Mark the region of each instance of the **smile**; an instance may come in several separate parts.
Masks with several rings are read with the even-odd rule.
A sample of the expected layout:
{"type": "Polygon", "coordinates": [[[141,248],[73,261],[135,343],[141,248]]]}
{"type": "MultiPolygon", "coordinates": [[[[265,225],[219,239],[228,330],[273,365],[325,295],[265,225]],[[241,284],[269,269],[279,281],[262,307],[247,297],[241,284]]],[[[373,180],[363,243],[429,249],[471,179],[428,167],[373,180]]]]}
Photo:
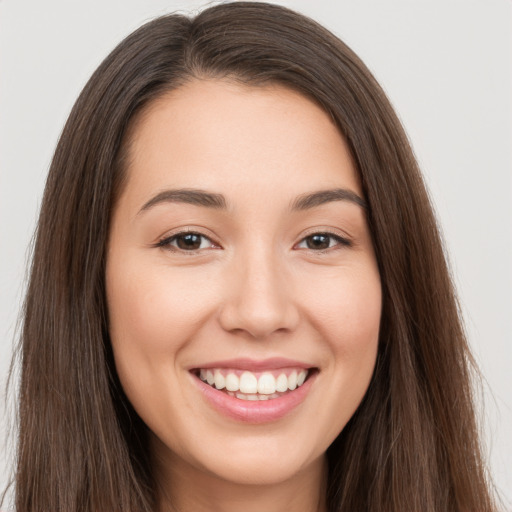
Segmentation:
{"type": "Polygon", "coordinates": [[[255,401],[258,400],[270,400],[279,398],[303,385],[308,375],[309,371],[302,368],[277,370],[260,372],[255,372],[231,369],[215,368],[200,369],[197,374],[201,380],[217,390],[223,391],[230,396],[243,400],[255,401]]]}
{"type": "Polygon", "coordinates": [[[189,370],[192,377],[205,402],[223,416],[235,421],[256,424],[277,421],[289,415],[305,401],[320,372],[319,368],[283,358],[275,358],[262,361],[243,359],[216,362],[198,366],[189,370]]]}

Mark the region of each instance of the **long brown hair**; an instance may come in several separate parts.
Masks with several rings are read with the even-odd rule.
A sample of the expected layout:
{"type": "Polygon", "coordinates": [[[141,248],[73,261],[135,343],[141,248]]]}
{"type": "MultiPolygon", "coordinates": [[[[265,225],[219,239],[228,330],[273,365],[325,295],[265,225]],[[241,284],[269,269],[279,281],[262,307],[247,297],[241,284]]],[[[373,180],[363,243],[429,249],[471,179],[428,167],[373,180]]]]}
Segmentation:
{"type": "Polygon", "coordinates": [[[315,101],[330,115],[351,148],[368,204],[368,217],[382,280],[383,308],[377,364],[368,392],[354,416],[329,448],[328,507],[330,511],[430,512],[439,511],[490,512],[494,509],[479,445],[472,396],[473,366],[431,205],[406,135],[381,88],[359,58],[339,39],[310,19],[282,7],[256,2],[239,2],[211,7],[193,18],[171,14],[151,21],[126,38],[98,68],[77,100],[58,143],[48,177],[38,226],[20,343],[21,365],[18,454],[15,481],[15,500],[17,511],[149,511],[155,509],[156,495],[147,449],[146,428],[126,399],[117,378],[110,346],[104,284],[105,256],[111,210],[123,187],[128,129],[133,118],[160,95],[192,79],[225,78],[256,86],[274,82],[296,90],[315,101]]]}

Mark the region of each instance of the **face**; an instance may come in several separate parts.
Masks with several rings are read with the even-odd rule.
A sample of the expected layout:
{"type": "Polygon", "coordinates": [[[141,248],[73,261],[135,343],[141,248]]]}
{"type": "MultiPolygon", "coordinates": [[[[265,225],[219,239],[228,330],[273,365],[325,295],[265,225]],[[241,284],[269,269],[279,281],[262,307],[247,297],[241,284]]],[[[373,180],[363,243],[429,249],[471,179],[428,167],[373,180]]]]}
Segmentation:
{"type": "Polygon", "coordinates": [[[193,81],[154,102],[136,122],[131,136],[127,182],[114,211],[109,242],[106,276],[110,331],[117,371],[127,397],[151,431],[153,452],[168,470],[237,483],[280,483],[319,465],[327,448],[355,412],[369,385],[376,359],[381,309],[381,286],[360,185],[347,145],[325,112],[301,95],[279,86],[249,87],[222,81],[193,81]]]}

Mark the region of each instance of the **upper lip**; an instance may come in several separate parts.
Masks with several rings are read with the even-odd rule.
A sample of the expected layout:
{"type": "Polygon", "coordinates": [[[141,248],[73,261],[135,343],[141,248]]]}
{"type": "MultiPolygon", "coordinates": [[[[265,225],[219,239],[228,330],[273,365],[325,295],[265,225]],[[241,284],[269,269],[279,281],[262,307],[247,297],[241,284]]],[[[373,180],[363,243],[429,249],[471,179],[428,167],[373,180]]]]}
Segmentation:
{"type": "Polygon", "coordinates": [[[221,360],[200,364],[193,367],[191,369],[227,368],[232,369],[246,370],[255,372],[259,371],[272,370],[283,368],[302,368],[306,369],[313,368],[314,365],[299,361],[280,357],[274,357],[261,360],[257,360],[248,358],[240,358],[225,360],[221,360]]]}

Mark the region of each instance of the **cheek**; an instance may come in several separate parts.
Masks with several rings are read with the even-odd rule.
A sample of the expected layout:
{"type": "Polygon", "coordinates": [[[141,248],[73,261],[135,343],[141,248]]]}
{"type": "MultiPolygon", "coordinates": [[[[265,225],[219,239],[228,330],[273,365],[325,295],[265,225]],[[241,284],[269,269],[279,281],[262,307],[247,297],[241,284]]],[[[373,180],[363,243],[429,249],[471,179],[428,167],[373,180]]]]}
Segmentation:
{"type": "Polygon", "coordinates": [[[311,320],[317,330],[329,344],[331,350],[343,360],[347,360],[364,356],[367,351],[374,352],[378,341],[382,302],[380,278],[377,269],[373,266],[365,266],[364,268],[346,269],[340,272],[334,273],[322,279],[321,284],[316,293],[309,293],[309,302],[308,309],[311,320]]]}
{"type": "Polygon", "coordinates": [[[363,259],[350,265],[331,267],[314,267],[300,268],[294,276],[293,295],[301,310],[302,326],[307,331],[300,333],[300,338],[313,342],[310,347],[318,358],[321,368],[314,393],[315,409],[308,415],[313,423],[305,423],[309,438],[315,447],[326,448],[341,432],[360,404],[367,390],[373,374],[377,353],[381,312],[381,286],[379,273],[373,261],[363,259]],[[309,278],[303,279],[307,270],[309,278]]]}
{"type": "Polygon", "coordinates": [[[310,309],[316,331],[320,333],[329,355],[329,374],[333,389],[337,390],[332,410],[341,415],[340,422],[343,426],[353,414],[365,394],[373,374],[378,348],[382,301],[380,277],[375,264],[343,269],[323,282],[322,293],[317,295],[310,309]],[[340,396],[344,407],[336,408],[340,396]]]}
{"type": "Polygon", "coordinates": [[[125,391],[136,386],[141,389],[152,384],[157,376],[165,378],[173,374],[172,369],[178,362],[180,352],[207,319],[214,305],[214,294],[212,290],[186,272],[179,272],[163,265],[140,264],[137,258],[124,255],[124,258],[112,259],[107,268],[107,298],[109,314],[109,329],[117,370],[125,391]]]}
{"type": "Polygon", "coordinates": [[[131,340],[145,349],[163,350],[167,349],[180,339],[187,336],[187,330],[193,330],[201,320],[204,310],[211,305],[211,293],[204,287],[194,286],[198,284],[164,268],[155,270],[147,265],[138,267],[136,272],[129,272],[127,268],[118,267],[107,274],[107,297],[109,312],[111,336],[117,340],[131,340]]]}
{"type": "MultiPolygon", "coordinates": [[[[194,276],[184,270],[178,271],[164,264],[151,264],[140,259],[140,253],[131,256],[127,250],[120,259],[112,257],[107,266],[106,281],[107,300],[109,313],[109,330],[117,373],[125,393],[135,409],[153,431],[158,432],[162,422],[171,424],[175,419],[169,404],[169,395],[161,390],[178,390],[182,382],[178,378],[181,355],[197,331],[202,327],[209,317],[214,305],[215,294],[211,287],[205,286],[204,276],[194,276]]],[[[188,404],[182,402],[180,411],[184,411],[188,404]]]]}

